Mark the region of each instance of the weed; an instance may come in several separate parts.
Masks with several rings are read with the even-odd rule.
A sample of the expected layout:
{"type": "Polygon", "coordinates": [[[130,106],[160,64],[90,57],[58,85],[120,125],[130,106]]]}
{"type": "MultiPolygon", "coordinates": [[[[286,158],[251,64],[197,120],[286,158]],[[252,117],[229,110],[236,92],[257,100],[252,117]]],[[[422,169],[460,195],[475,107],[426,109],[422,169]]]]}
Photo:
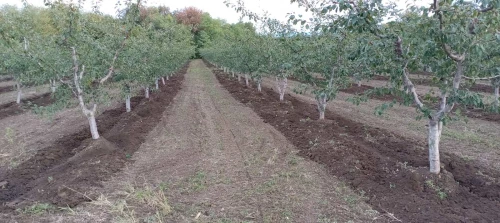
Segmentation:
{"type": "Polygon", "coordinates": [[[439,186],[435,185],[432,180],[427,180],[426,183],[427,186],[432,189],[437,193],[438,198],[440,198],[442,200],[447,198],[447,194],[443,191],[442,190],[439,186]]]}
{"type": "Polygon", "coordinates": [[[442,191],[438,191],[437,193],[439,198],[442,200],[447,198],[447,194],[446,193],[442,191]]]}
{"type": "Polygon", "coordinates": [[[8,127],[5,129],[5,133],[4,137],[6,141],[10,144],[13,144],[14,142],[15,136],[15,132],[12,128],[8,127]]]}
{"type": "Polygon", "coordinates": [[[195,191],[199,191],[204,189],[206,186],[205,178],[206,176],[204,172],[200,171],[199,171],[192,177],[191,177],[189,181],[191,190],[195,191]]]}
{"type": "Polygon", "coordinates": [[[309,141],[309,145],[311,145],[311,147],[315,147],[319,145],[319,139],[317,138],[316,137],[314,141],[309,141]]]}
{"type": "Polygon", "coordinates": [[[323,215],[320,215],[317,220],[317,223],[336,223],[337,221],[332,220],[328,217],[323,215]]]}
{"type": "Polygon", "coordinates": [[[52,212],[52,211],[56,210],[56,208],[50,204],[46,203],[36,203],[32,205],[24,208],[25,209],[17,209],[16,211],[22,214],[35,215],[40,215],[46,213],[52,212]]]}

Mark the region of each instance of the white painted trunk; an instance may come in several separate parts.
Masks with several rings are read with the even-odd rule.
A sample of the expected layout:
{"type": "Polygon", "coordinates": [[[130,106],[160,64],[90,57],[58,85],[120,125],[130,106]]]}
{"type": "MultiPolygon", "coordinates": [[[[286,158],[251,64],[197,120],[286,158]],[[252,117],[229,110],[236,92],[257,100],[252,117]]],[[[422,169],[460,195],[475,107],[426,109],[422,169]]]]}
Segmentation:
{"type": "Polygon", "coordinates": [[[16,103],[19,104],[21,103],[22,91],[19,87],[17,95],[16,103]]]}
{"type": "Polygon", "coordinates": [[[325,112],[327,103],[326,99],[326,95],[322,94],[323,95],[317,96],[317,103],[319,114],[319,120],[324,120],[325,118],[325,112]]]}
{"type": "Polygon", "coordinates": [[[165,78],[163,77],[161,78],[163,85],[166,85],[165,78]]]}
{"type": "Polygon", "coordinates": [[[245,74],[245,82],[247,87],[249,87],[249,79],[248,74],[245,74]]]}
{"type": "Polygon", "coordinates": [[[95,112],[89,112],[87,116],[89,122],[91,134],[93,139],[99,139],[100,136],[99,135],[96,121],[95,116],[95,112]]]}
{"type": "Polygon", "coordinates": [[[362,83],[361,85],[361,81],[358,80],[357,82],[357,86],[360,87],[361,87],[362,83]]]}
{"type": "Polygon", "coordinates": [[[497,107],[497,110],[500,106],[500,86],[496,86],[494,90],[494,105],[496,109],[497,107]]]}
{"type": "Polygon", "coordinates": [[[232,76],[234,79],[235,75],[235,72],[233,70],[232,72],[232,76]]]}
{"type": "Polygon", "coordinates": [[[166,79],[168,82],[169,79],[169,75],[167,75],[166,79]]]}
{"type": "Polygon", "coordinates": [[[238,82],[241,82],[241,76],[242,75],[238,74],[238,82]]]}
{"type": "Polygon", "coordinates": [[[258,93],[259,92],[263,91],[262,90],[261,83],[260,80],[257,84],[258,93]]]}
{"type": "Polygon", "coordinates": [[[149,91],[150,91],[148,86],[147,88],[146,86],[145,91],[145,98],[150,98],[150,96],[149,91]]]}
{"type": "Polygon", "coordinates": [[[159,80],[158,77],[155,81],[155,87],[157,91],[159,88],[159,80]]]}
{"type": "Polygon", "coordinates": [[[51,92],[54,93],[55,93],[57,88],[55,80],[50,80],[51,86],[51,92]]]}
{"type": "Polygon", "coordinates": [[[286,91],[287,83],[287,78],[281,78],[283,79],[276,78],[276,79],[278,82],[278,90],[280,98],[280,101],[284,101],[284,96],[286,91]]]}
{"type": "Polygon", "coordinates": [[[430,172],[435,174],[439,174],[440,172],[440,160],[439,147],[440,139],[442,131],[442,122],[439,122],[434,120],[430,120],[429,123],[429,134],[428,136],[429,152],[430,172]]]}
{"type": "Polygon", "coordinates": [[[126,111],[129,112],[131,111],[131,99],[130,95],[127,95],[126,100],[126,111]]]}

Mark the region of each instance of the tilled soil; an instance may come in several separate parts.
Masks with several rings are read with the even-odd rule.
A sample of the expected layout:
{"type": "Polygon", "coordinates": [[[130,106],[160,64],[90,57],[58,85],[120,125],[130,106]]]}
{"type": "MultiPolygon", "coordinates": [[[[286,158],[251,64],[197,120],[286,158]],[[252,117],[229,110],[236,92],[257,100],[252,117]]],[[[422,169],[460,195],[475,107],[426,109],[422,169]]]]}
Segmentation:
{"type": "MultiPolygon", "coordinates": [[[[373,90],[375,88],[374,87],[366,85],[356,86],[358,85],[352,85],[350,88],[342,89],[339,91],[346,93],[352,94],[355,95],[361,95],[365,92],[369,90],[373,90]]],[[[382,95],[372,94],[368,96],[371,97],[369,98],[385,101],[392,101],[398,98],[396,98],[392,95],[382,95]]]]}
{"type": "MultiPolygon", "coordinates": [[[[175,99],[174,103],[165,111],[164,116],[133,158],[135,162],[118,175],[106,183],[104,196],[112,203],[117,203],[127,195],[127,204],[132,208],[127,211],[137,219],[143,219],[155,212],[152,208],[133,200],[137,195],[130,191],[141,191],[145,188],[163,188],[172,212],[162,217],[163,222],[346,222],[386,222],[376,212],[351,190],[336,178],[328,174],[323,166],[297,156],[295,147],[272,126],[263,122],[261,118],[249,108],[236,100],[227,91],[222,88],[213,74],[200,60],[193,60],[184,82],[184,86],[175,99]]],[[[84,222],[111,222],[114,216],[105,213],[104,217],[93,218],[84,222]]],[[[92,216],[103,216],[98,212],[90,211],[92,216]]],[[[162,222],[157,218],[154,222],[162,222]]]]}
{"type": "Polygon", "coordinates": [[[3,93],[9,92],[14,90],[14,86],[3,86],[5,87],[0,87],[0,94],[3,93]]]}
{"type": "Polygon", "coordinates": [[[13,79],[13,77],[4,77],[0,76],[0,82],[5,82],[14,80],[13,79]]]}
{"type": "Polygon", "coordinates": [[[327,111],[325,121],[312,121],[318,116],[316,106],[301,101],[287,95],[287,102],[279,102],[277,93],[264,87],[261,94],[254,89],[246,88],[235,80],[231,80],[228,75],[215,71],[220,82],[235,98],[249,106],[267,122],[276,128],[299,149],[301,155],[326,166],[331,174],[343,178],[352,188],[367,194],[369,203],[380,212],[394,213],[397,218],[406,222],[496,222],[500,217],[500,184],[498,171],[481,168],[478,164],[466,161],[452,154],[442,153],[443,172],[438,176],[428,174],[428,167],[426,145],[419,145],[416,140],[408,139],[381,129],[370,127],[327,111]]]}
{"type": "Polygon", "coordinates": [[[29,110],[29,107],[33,105],[42,106],[46,106],[52,104],[54,101],[52,97],[51,98],[51,93],[46,93],[44,94],[35,96],[25,99],[21,100],[21,104],[17,104],[15,101],[6,104],[0,105],[0,120],[4,118],[5,118],[17,115],[22,114],[29,110]]]}
{"type": "Polygon", "coordinates": [[[55,205],[73,207],[82,202],[87,201],[96,196],[93,190],[100,187],[102,182],[110,178],[114,173],[118,172],[129,162],[131,157],[144,141],[147,135],[157,123],[163,112],[173,99],[181,87],[187,66],[178,73],[183,74],[172,77],[165,86],[161,86],[160,91],[152,94],[150,99],[139,97],[132,98],[132,112],[126,113],[124,106],[106,111],[97,117],[97,122],[101,138],[93,141],[87,126],[78,132],[66,135],[57,140],[53,145],[39,150],[33,157],[12,170],[0,170],[0,183],[4,184],[0,191],[0,209],[5,212],[33,202],[51,203],[55,205]]]}
{"type": "MultiPolygon", "coordinates": [[[[471,91],[484,93],[493,94],[493,87],[490,85],[475,83],[477,84],[462,84],[462,88],[466,85],[469,90],[471,91]]],[[[436,86],[436,84],[430,79],[420,78],[416,78],[411,81],[416,85],[436,86]]],[[[373,80],[388,81],[390,77],[384,76],[379,76],[377,75],[372,78],[373,80]]],[[[419,75],[430,75],[429,73],[425,72],[419,75]]]]}
{"type": "MultiPolygon", "coordinates": [[[[496,122],[500,123],[500,114],[490,112],[480,109],[467,108],[469,109],[462,109],[462,114],[470,118],[474,118],[483,120],[487,121],[496,122]]],[[[351,94],[356,95],[361,95],[366,91],[374,89],[374,87],[365,85],[361,85],[361,87],[356,86],[358,85],[354,85],[349,88],[339,90],[342,92],[351,94]]],[[[393,101],[395,100],[400,102],[403,100],[393,95],[383,95],[371,94],[368,98],[384,101],[393,101]]],[[[454,110],[455,112],[458,107],[456,106],[454,110]]]]}

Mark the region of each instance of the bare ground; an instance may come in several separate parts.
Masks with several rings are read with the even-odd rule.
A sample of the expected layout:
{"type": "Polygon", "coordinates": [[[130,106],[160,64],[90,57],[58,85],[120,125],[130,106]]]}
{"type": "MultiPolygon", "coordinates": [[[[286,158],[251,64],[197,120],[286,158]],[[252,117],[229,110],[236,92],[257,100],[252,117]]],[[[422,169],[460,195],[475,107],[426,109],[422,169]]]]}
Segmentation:
{"type": "MultiPolygon", "coordinates": [[[[478,119],[469,118],[451,122],[444,127],[440,148],[444,152],[449,152],[457,155],[467,160],[475,160],[487,167],[492,167],[500,171],[500,141],[498,141],[498,135],[500,132],[500,124],[494,122],[490,122],[478,119]]],[[[371,99],[367,102],[357,106],[346,100],[354,95],[339,92],[336,99],[328,103],[327,108],[335,113],[350,119],[352,119],[370,126],[384,129],[391,132],[397,133],[407,138],[415,139],[421,143],[423,150],[427,149],[425,146],[427,142],[427,123],[425,119],[421,120],[415,120],[418,114],[415,108],[397,105],[393,108],[388,110],[381,117],[377,117],[374,113],[376,107],[388,102],[371,99]]],[[[292,95],[311,104],[315,104],[314,96],[309,92],[305,94],[297,94],[292,91],[301,84],[295,81],[289,81],[289,88],[287,92],[292,95]]],[[[276,84],[274,80],[269,78],[263,84],[276,90],[276,84]]]]}
{"type": "Polygon", "coordinates": [[[136,222],[148,220],[158,223],[161,218],[164,222],[344,222],[349,221],[362,222],[385,219],[364,202],[364,198],[349,189],[346,185],[327,173],[322,166],[298,156],[294,147],[276,129],[265,123],[249,108],[235,100],[227,91],[223,90],[211,72],[199,59],[192,62],[182,89],[174,101],[173,106],[165,112],[162,119],[133,157],[135,162],[122,173],[106,184],[102,197],[75,210],[73,215],[62,213],[47,215],[43,218],[49,221],[59,220],[63,222],[136,222]]]}
{"type": "MultiPolygon", "coordinates": [[[[23,89],[22,98],[23,99],[31,97],[38,95],[41,95],[50,92],[50,89],[48,85],[40,85],[42,86],[38,86],[29,88],[25,88],[23,89]]],[[[13,91],[7,92],[0,94],[0,105],[15,101],[16,101],[17,95],[17,91],[15,90],[13,91]]]]}

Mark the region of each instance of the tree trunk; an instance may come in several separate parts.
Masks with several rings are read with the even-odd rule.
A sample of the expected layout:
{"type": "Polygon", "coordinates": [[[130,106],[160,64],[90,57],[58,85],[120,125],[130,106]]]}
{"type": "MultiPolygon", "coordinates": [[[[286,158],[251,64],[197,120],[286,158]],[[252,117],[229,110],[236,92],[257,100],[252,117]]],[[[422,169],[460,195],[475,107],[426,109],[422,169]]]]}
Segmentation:
{"type": "Polygon", "coordinates": [[[440,160],[439,147],[440,139],[442,131],[443,124],[441,121],[437,121],[433,119],[429,120],[429,137],[428,135],[429,152],[430,172],[435,174],[439,174],[440,172],[440,160]]]}
{"type": "Polygon", "coordinates": [[[495,86],[494,91],[494,100],[495,98],[494,103],[495,109],[499,109],[500,105],[500,86],[495,86]]]}
{"type": "Polygon", "coordinates": [[[361,87],[362,84],[360,80],[357,81],[357,86],[360,87],[361,87]]]}
{"type": "Polygon", "coordinates": [[[262,91],[261,82],[262,81],[258,81],[257,86],[258,92],[261,92],[262,91]]]}
{"type": "Polygon", "coordinates": [[[149,87],[145,87],[145,98],[150,98],[149,89],[149,87]]]}
{"type": "Polygon", "coordinates": [[[249,85],[249,79],[248,74],[245,74],[245,82],[247,87],[251,87],[249,85]]]}
{"type": "Polygon", "coordinates": [[[283,79],[276,78],[276,79],[278,82],[278,89],[280,97],[280,101],[284,101],[284,96],[286,91],[287,83],[287,78],[281,78],[283,79]]]}
{"type": "Polygon", "coordinates": [[[319,120],[324,120],[325,118],[325,112],[327,103],[326,99],[327,99],[325,94],[322,93],[321,95],[317,96],[317,103],[319,114],[319,120]]]}
{"type": "Polygon", "coordinates": [[[91,134],[93,139],[99,139],[100,136],[99,135],[96,121],[95,116],[95,111],[92,111],[87,115],[90,127],[91,134]]]}
{"type": "Polygon", "coordinates": [[[130,95],[127,95],[126,100],[126,111],[129,112],[131,111],[131,99],[130,95]]]}
{"type": "Polygon", "coordinates": [[[56,81],[54,80],[50,80],[51,88],[51,92],[54,93],[56,92],[57,86],[56,85],[56,81]]]}
{"type": "Polygon", "coordinates": [[[165,78],[163,77],[161,78],[163,85],[166,85],[165,78]]]}
{"type": "Polygon", "coordinates": [[[232,76],[234,79],[235,75],[235,72],[233,70],[232,72],[232,76]]]}
{"type": "Polygon", "coordinates": [[[97,125],[96,121],[95,116],[97,110],[97,106],[98,105],[94,104],[92,110],[88,109],[85,104],[85,102],[83,98],[83,92],[80,86],[81,86],[81,81],[85,72],[85,67],[83,64],[80,72],[78,75],[79,69],[79,65],[78,67],[76,48],[71,46],[72,50],[72,55],[74,67],[74,84],[76,91],[76,95],[78,99],[79,103],[79,105],[84,115],[88,118],[91,134],[93,139],[99,139],[99,134],[97,129],[97,125]]]}
{"type": "Polygon", "coordinates": [[[21,103],[22,91],[21,86],[18,82],[16,85],[17,85],[18,94],[17,95],[16,103],[19,104],[21,103]]]}
{"type": "Polygon", "coordinates": [[[157,91],[159,88],[159,79],[158,77],[155,81],[155,87],[157,91]]]}
{"type": "Polygon", "coordinates": [[[169,78],[170,75],[167,75],[166,79],[168,82],[169,78]]]}
{"type": "Polygon", "coordinates": [[[18,91],[16,103],[19,104],[21,103],[22,91],[20,88],[18,91]]]}
{"type": "Polygon", "coordinates": [[[238,82],[241,82],[241,76],[242,75],[238,74],[238,82]]]}

